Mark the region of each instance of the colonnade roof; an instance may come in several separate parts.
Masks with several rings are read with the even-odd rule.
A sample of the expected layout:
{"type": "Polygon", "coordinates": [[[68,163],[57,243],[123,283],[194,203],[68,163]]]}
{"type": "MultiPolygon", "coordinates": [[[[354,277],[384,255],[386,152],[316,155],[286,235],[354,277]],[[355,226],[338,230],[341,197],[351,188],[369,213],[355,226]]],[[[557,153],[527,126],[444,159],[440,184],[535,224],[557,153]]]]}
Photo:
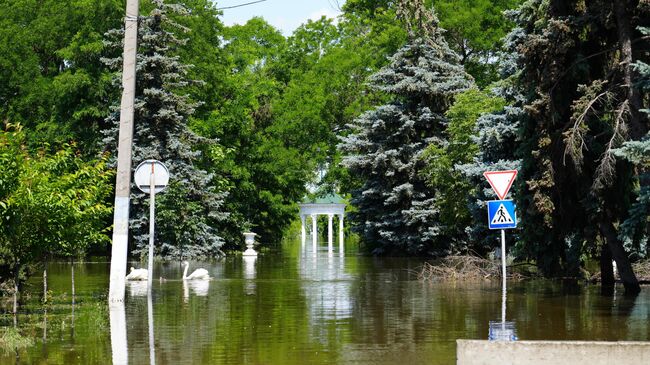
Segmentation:
{"type": "Polygon", "coordinates": [[[306,197],[299,205],[301,215],[320,214],[336,214],[343,215],[345,211],[346,203],[344,199],[339,194],[329,194],[324,196],[311,199],[306,197]]]}
{"type": "Polygon", "coordinates": [[[314,197],[316,198],[305,197],[301,203],[301,205],[306,204],[346,204],[346,201],[339,195],[335,193],[331,193],[323,196],[314,197]]]}

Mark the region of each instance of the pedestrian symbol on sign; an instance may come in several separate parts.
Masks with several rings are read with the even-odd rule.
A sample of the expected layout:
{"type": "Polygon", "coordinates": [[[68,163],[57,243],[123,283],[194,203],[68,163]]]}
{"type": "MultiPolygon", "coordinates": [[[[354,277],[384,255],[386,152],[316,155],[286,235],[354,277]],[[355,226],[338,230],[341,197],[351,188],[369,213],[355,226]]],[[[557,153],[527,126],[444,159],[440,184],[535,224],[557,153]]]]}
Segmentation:
{"type": "Polygon", "coordinates": [[[491,224],[503,224],[514,223],[514,221],[503,204],[500,204],[500,205],[498,209],[491,222],[491,224]]]}

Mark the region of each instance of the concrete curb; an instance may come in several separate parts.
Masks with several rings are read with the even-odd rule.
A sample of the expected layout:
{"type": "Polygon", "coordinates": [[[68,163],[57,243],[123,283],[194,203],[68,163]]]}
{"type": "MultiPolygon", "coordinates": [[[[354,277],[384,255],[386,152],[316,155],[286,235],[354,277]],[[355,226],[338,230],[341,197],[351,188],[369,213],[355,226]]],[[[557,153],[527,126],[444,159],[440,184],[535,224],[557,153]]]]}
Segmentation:
{"type": "Polygon", "coordinates": [[[580,341],[521,341],[509,342],[478,340],[459,340],[457,342],[457,365],[558,365],[562,364],[579,365],[631,365],[650,364],[650,342],[602,342],[580,341]]]}

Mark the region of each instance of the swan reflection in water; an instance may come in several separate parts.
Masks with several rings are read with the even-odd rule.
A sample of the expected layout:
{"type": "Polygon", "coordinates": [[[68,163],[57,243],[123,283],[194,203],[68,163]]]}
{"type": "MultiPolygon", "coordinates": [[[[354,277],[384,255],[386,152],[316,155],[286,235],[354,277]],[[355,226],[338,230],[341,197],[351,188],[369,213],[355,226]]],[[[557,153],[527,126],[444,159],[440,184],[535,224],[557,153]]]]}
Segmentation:
{"type": "Polygon", "coordinates": [[[187,303],[189,302],[190,290],[193,295],[203,297],[208,296],[209,290],[210,280],[182,280],[183,288],[183,294],[184,302],[187,303]]]}
{"type": "Polygon", "coordinates": [[[128,292],[131,297],[146,297],[148,292],[147,281],[126,281],[126,285],[128,289],[128,292]]]}

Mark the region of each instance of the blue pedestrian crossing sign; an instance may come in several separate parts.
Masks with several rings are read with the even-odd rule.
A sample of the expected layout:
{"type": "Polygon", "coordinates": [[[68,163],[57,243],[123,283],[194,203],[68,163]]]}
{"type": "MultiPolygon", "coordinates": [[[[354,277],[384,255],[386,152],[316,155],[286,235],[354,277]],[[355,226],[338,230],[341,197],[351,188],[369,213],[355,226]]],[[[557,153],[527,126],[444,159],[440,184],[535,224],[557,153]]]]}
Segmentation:
{"type": "Polygon", "coordinates": [[[515,211],[515,206],[513,200],[498,200],[494,201],[488,201],[488,219],[489,229],[507,229],[516,228],[517,222],[515,211]]]}

